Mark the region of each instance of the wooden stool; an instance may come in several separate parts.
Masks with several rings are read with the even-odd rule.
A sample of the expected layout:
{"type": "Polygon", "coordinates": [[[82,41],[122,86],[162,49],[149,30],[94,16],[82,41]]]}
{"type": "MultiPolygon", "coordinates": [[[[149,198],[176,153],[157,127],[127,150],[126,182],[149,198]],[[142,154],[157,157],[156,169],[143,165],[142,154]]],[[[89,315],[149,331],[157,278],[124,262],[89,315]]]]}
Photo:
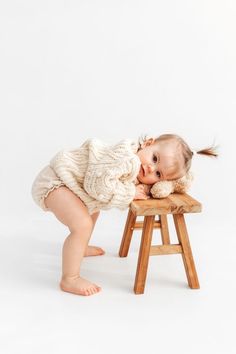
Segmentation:
{"type": "Polygon", "coordinates": [[[190,196],[186,194],[179,194],[175,193],[163,199],[136,200],[131,202],[119,252],[119,257],[126,257],[128,253],[133,232],[136,229],[142,229],[142,238],[140,246],[138,262],[134,287],[135,294],[140,294],[144,293],[149,257],[149,256],[181,253],[186,273],[188,282],[190,288],[195,289],[200,288],[199,284],[186,226],[183,213],[192,213],[201,212],[201,204],[190,196]],[[170,240],[168,227],[167,214],[172,214],[179,244],[171,244],[170,240]],[[151,246],[153,229],[160,228],[163,245],[151,246]],[[137,216],[144,216],[144,221],[136,221],[137,216]],[[154,219],[158,215],[158,220],[154,219]]]}

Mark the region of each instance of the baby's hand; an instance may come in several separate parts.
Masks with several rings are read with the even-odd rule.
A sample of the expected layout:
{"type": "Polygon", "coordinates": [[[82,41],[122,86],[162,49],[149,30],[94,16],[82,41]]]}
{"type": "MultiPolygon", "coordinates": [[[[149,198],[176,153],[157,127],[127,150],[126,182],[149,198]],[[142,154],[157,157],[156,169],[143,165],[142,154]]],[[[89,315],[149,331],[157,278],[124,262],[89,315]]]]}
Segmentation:
{"type": "Polygon", "coordinates": [[[149,185],[143,184],[144,190],[147,195],[150,196],[150,192],[152,185],[149,185]]]}
{"type": "Polygon", "coordinates": [[[136,185],[136,191],[135,195],[134,200],[140,199],[145,200],[149,198],[148,195],[146,186],[142,184],[138,184],[140,185],[136,185]]]}

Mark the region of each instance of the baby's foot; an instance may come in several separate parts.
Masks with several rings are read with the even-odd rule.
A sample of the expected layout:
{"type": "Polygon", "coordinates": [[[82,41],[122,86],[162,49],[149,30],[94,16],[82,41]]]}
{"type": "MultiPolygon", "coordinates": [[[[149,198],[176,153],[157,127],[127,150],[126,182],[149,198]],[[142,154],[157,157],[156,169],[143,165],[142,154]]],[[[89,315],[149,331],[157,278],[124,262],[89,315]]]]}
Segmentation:
{"type": "Polygon", "coordinates": [[[85,256],[97,256],[105,254],[105,252],[102,248],[94,246],[88,246],[85,252],[85,256]]]}
{"type": "Polygon", "coordinates": [[[83,295],[85,296],[92,295],[100,291],[101,289],[100,287],[78,276],[79,277],[70,277],[72,278],[66,277],[68,278],[63,277],[60,283],[60,287],[63,291],[72,293],[78,295],[83,295]]]}

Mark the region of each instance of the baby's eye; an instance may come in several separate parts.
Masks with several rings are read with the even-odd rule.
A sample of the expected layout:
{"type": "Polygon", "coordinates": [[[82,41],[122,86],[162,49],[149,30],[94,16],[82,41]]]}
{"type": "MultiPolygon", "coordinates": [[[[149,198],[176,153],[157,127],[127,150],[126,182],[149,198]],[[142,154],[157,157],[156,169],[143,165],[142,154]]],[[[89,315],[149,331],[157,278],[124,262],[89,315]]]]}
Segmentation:
{"type": "Polygon", "coordinates": [[[156,163],[157,161],[157,156],[155,155],[153,155],[153,162],[156,163]]]}
{"type": "Polygon", "coordinates": [[[161,176],[161,175],[159,171],[156,171],[156,175],[158,176],[159,179],[161,176]]]}

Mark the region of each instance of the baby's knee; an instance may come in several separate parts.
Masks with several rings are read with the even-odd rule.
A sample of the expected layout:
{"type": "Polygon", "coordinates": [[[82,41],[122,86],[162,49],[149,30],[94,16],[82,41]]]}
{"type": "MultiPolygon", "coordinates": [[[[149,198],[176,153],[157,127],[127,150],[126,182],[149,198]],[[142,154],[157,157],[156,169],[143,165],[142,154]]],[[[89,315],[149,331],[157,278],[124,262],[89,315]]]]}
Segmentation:
{"type": "Polygon", "coordinates": [[[86,216],[83,217],[78,220],[77,220],[69,226],[70,231],[75,233],[86,232],[91,232],[93,229],[93,221],[90,215],[86,216]]]}

